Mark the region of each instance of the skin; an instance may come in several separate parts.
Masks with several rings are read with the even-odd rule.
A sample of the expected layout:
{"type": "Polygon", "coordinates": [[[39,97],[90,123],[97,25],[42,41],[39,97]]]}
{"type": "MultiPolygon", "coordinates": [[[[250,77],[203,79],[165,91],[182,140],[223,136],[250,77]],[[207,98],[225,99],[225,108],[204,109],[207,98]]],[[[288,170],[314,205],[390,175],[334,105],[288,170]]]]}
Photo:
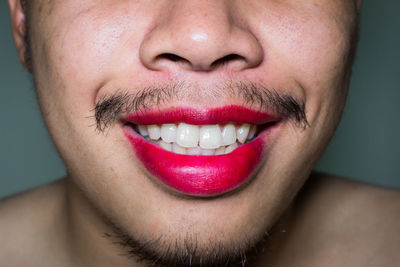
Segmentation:
{"type": "MultiPolygon", "coordinates": [[[[0,205],[0,233],[7,246],[1,245],[0,261],[16,266],[145,266],[119,254],[123,251],[101,235],[111,231],[106,221],[112,220],[133,236],[157,238],[162,234],[166,243],[183,239],[186,232],[196,236],[201,249],[214,242],[240,244],[244,241],[256,242],[270,228],[272,240],[270,253],[259,254],[254,266],[391,266],[399,260],[396,251],[400,246],[400,241],[394,237],[400,230],[395,222],[400,213],[400,197],[398,192],[318,174],[311,174],[312,168],[329,141],[339,121],[345,102],[350,74],[351,40],[356,24],[356,14],[362,4],[358,1],[153,1],[109,1],[87,0],[52,1],[37,0],[30,3],[29,27],[33,74],[41,111],[51,136],[67,168],[68,176],[63,180],[5,200],[0,205]],[[301,129],[288,122],[281,125],[269,152],[271,156],[264,162],[255,180],[245,189],[236,194],[211,200],[179,198],[158,187],[148,179],[146,172],[136,158],[121,130],[121,125],[115,124],[103,135],[94,128],[93,109],[98,100],[120,88],[130,88],[131,92],[150,85],[183,81],[190,81],[189,94],[200,90],[200,100],[186,99],[169,105],[191,105],[203,107],[240,103],[240,99],[214,99],[207,95],[207,89],[225,80],[260,82],[304,100],[309,127],[301,129]],[[186,60],[176,62],[158,56],[164,53],[175,54],[186,60]],[[242,56],[218,65],[211,64],[229,54],[242,56]],[[308,178],[305,189],[292,201],[308,178]]],[[[14,38],[21,62],[26,66],[24,35],[26,16],[18,0],[9,0],[14,38]]]]}

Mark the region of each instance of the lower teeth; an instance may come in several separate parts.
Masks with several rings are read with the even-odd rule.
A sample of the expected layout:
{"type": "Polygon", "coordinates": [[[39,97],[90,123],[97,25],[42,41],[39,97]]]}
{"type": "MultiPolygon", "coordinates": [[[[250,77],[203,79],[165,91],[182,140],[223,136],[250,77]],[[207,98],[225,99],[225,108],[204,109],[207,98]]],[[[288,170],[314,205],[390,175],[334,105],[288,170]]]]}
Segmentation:
{"type": "MultiPolygon", "coordinates": [[[[222,146],[216,149],[204,149],[199,147],[199,146],[191,148],[186,148],[181,146],[174,142],[175,143],[167,143],[161,140],[155,141],[156,140],[152,140],[148,137],[145,137],[146,140],[152,143],[156,144],[165,150],[176,153],[176,154],[193,155],[220,155],[227,154],[231,152],[241,145],[237,142],[233,144],[226,146],[222,146]]],[[[248,142],[251,141],[250,139],[248,142]]]]}

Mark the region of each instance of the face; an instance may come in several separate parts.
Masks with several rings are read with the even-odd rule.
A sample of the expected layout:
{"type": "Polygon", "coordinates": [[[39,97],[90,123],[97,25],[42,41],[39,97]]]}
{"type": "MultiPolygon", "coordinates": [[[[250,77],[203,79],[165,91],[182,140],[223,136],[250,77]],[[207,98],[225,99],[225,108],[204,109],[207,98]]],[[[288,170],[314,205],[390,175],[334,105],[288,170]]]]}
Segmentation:
{"type": "Polygon", "coordinates": [[[35,84],[42,113],[53,140],[67,167],[70,184],[83,192],[84,199],[92,204],[106,218],[135,240],[160,240],[153,250],[162,251],[162,244],[177,244],[176,250],[195,243],[198,255],[221,246],[226,251],[245,249],[259,240],[272,227],[303,184],[332,135],[341,115],[347,92],[356,25],[357,5],[349,0],[255,1],[112,1],[86,0],[52,1],[36,0],[31,3],[29,21],[30,50],[35,84]],[[248,127],[251,133],[257,127],[256,137],[239,140],[248,127]],[[160,139],[168,142],[156,142],[158,131],[164,128],[166,137],[160,139]],[[221,155],[182,155],[178,153],[216,153],[221,155]],[[139,135],[145,128],[150,134],[150,141],[139,135]],[[226,139],[233,134],[237,136],[232,143],[226,139]],[[137,125],[159,125],[147,127],[137,125]]]}

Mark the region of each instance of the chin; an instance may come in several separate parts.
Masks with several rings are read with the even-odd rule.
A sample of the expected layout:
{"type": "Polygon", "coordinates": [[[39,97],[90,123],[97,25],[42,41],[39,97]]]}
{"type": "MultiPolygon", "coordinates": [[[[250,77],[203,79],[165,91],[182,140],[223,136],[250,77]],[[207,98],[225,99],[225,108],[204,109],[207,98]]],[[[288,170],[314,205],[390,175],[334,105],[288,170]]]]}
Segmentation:
{"type": "Polygon", "coordinates": [[[255,225],[250,221],[257,221],[257,218],[248,218],[244,221],[243,218],[232,218],[228,220],[219,217],[202,214],[200,220],[195,216],[187,218],[185,221],[160,219],[158,226],[142,225],[141,229],[129,229],[129,223],[124,223],[126,228],[114,222],[111,223],[111,231],[106,234],[110,241],[115,243],[120,244],[126,254],[131,256],[137,261],[142,261],[152,266],[242,266],[255,251],[267,245],[268,233],[263,225],[255,225]]]}
{"type": "MultiPolygon", "coordinates": [[[[104,203],[102,210],[108,223],[111,227],[105,233],[111,242],[119,244],[124,254],[128,255],[138,261],[142,261],[151,266],[242,266],[242,260],[249,260],[256,251],[268,246],[270,230],[276,225],[277,221],[285,207],[272,204],[277,202],[267,198],[266,196],[282,197],[282,192],[274,194],[268,190],[260,190],[260,185],[251,183],[242,190],[222,197],[206,198],[188,197],[184,198],[154,186],[144,190],[145,194],[137,196],[148,201],[138,201],[132,193],[128,194],[127,187],[109,191],[119,192],[119,196],[114,195],[108,196],[115,201],[112,205],[104,203]],[[140,203],[141,209],[136,205],[140,203]],[[264,198],[259,196],[264,194],[264,198]]],[[[288,203],[286,200],[278,203],[288,203]]],[[[102,202],[95,199],[97,203],[102,202]]]]}

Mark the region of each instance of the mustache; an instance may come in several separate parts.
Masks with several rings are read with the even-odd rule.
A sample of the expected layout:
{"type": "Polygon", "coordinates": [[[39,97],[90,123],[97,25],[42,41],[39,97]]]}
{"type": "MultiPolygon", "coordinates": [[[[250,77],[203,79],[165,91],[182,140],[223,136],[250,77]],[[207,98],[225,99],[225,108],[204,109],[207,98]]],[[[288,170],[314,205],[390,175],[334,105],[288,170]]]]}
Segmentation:
{"type": "Polygon", "coordinates": [[[273,88],[269,88],[263,85],[250,82],[227,82],[205,90],[199,90],[183,82],[164,85],[146,87],[136,90],[126,90],[120,89],[112,94],[106,95],[97,101],[94,110],[94,115],[97,130],[103,132],[112,125],[120,120],[124,115],[132,113],[143,113],[147,110],[165,104],[187,100],[191,103],[196,100],[203,101],[210,99],[216,100],[238,99],[245,106],[258,109],[262,111],[270,110],[280,115],[283,120],[290,120],[294,122],[296,126],[304,129],[309,126],[306,115],[306,106],[304,101],[297,99],[289,93],[280,93],[273,88]]]}

